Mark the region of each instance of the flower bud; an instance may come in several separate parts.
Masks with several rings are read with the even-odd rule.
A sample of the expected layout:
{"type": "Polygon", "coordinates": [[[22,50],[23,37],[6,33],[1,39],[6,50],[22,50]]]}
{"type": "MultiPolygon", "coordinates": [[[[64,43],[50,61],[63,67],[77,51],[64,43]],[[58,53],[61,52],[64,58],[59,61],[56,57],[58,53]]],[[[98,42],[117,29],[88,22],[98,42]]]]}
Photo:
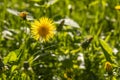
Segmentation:
{"type": "Polygon", "coordinates": [[[112,64],[111,63],[107,61],[106,63],[105,61],[105,68],[107,72],[111,72],[112,70],[112,64]]]}

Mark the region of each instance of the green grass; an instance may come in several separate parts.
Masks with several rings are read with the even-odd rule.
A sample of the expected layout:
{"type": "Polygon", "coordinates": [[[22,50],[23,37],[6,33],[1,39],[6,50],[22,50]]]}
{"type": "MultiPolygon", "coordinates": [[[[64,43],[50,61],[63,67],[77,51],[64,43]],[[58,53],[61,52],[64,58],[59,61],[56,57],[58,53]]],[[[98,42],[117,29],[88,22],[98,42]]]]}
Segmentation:
{"type": "Polygon", "coordinates": [[[120,1],[118,0],[88,0],[44,0],[1,0],[0,3],[0,80],[120,80],[119,67],[120,61],[119,56],[120,58],[120,48],[119,50],[120,44],[120,11],[115,9],[115,6],[119,5],[120,1]],[[55,35],[50,41],[46,42],[36,41],[33,37],[30,31],[31,23],[35,20],[45,16],[54,20],[57,30],[55,35]],[[24,20],[17,14],[24,11],[28,12],[27,18],[28,19],[24,20]],[[108,71],[104,68],[106,60],[111,63],[112,68],[108,71]],[[59,21],[63,20],[64,18],[66,22],[60,23],[59,21]],[[83,57],[78,60],[79,55],[83,55],[83,57]],[[84,68],[80,67],[82,64],[84,68]]]}

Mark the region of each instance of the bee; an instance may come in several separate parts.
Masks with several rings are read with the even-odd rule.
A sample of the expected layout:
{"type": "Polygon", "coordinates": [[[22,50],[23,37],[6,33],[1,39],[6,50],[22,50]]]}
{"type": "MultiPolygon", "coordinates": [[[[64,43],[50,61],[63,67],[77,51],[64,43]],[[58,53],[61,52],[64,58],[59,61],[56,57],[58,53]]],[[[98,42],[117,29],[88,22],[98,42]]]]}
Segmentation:
{"type": "Polygon", "coordinates": [[[16,10],[10,9],[8,7],[7,11],[11,14],[17,16],[18,16],[24,20],[26,20],[30,21],[34,20],[32,16],[31,16],[29,12],[25,11],[20,12],[16,10]]]}
{"type": "Polygon", "coordinates": [[[23,20],[26,20],[27,18],[28,12],[27,12],[23,11],[25,12],[20,12],[19,15],[23,20]]]}

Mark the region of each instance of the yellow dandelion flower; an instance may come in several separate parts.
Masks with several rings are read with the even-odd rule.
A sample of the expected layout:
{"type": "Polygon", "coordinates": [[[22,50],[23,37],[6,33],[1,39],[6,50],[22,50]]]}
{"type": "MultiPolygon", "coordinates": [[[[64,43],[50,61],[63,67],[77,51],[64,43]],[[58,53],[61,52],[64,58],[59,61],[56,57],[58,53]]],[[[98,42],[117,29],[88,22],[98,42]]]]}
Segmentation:
{"type": "Polygon", "coordinates": [[[64,78],[66,78],[68,80],[73,80],[67,76],[67,73],[64,73],[64,78]]]}
{"type": "Polygon", "coordinates": [[[64,78],[68,80],[72,80],[74,76],[73,71],[73,69],[66,69],[65,73],[63,74],[64,78]]]}
{"type": "Polygon", "coordinates": [[[116,6],[115,7],[116,10],[120,10],[120,5],[116,6]]]}
{"type": "Polygon", "coordinates": [[[36,20],[31,24],[32,28],[31,26],[31,32],[33,35],[33,36],[36,40],[47,41],[54,36],[54,31],[56,30],[55,27],[55,26],[52,20],[46,17],[43,17],[38,20],[36,20]]]}
{"type": "Polygon", "coordinates": [[[66,73],[64,73],[64,78],[68,78],[66,73]]]}
{"type": "Polygon", "coordinates": [[[112,64],[111,63],[107,61],[106,63],[105,61],[105,68],[107,72],[111,72],[112,70],[112,64]]]}

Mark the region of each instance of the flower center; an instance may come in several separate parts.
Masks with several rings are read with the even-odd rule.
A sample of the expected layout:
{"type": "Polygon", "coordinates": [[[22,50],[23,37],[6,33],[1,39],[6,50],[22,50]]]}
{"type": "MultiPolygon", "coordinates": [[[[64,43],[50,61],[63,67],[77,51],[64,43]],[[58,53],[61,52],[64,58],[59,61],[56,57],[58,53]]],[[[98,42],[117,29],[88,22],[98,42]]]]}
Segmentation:
{"type": "Polygon", "coordinates": [[[47,37],[46,36],[49,32],[48,28],[46,26],[42,26],[39,30],[39,34],[43,37],[47,37]]]}

